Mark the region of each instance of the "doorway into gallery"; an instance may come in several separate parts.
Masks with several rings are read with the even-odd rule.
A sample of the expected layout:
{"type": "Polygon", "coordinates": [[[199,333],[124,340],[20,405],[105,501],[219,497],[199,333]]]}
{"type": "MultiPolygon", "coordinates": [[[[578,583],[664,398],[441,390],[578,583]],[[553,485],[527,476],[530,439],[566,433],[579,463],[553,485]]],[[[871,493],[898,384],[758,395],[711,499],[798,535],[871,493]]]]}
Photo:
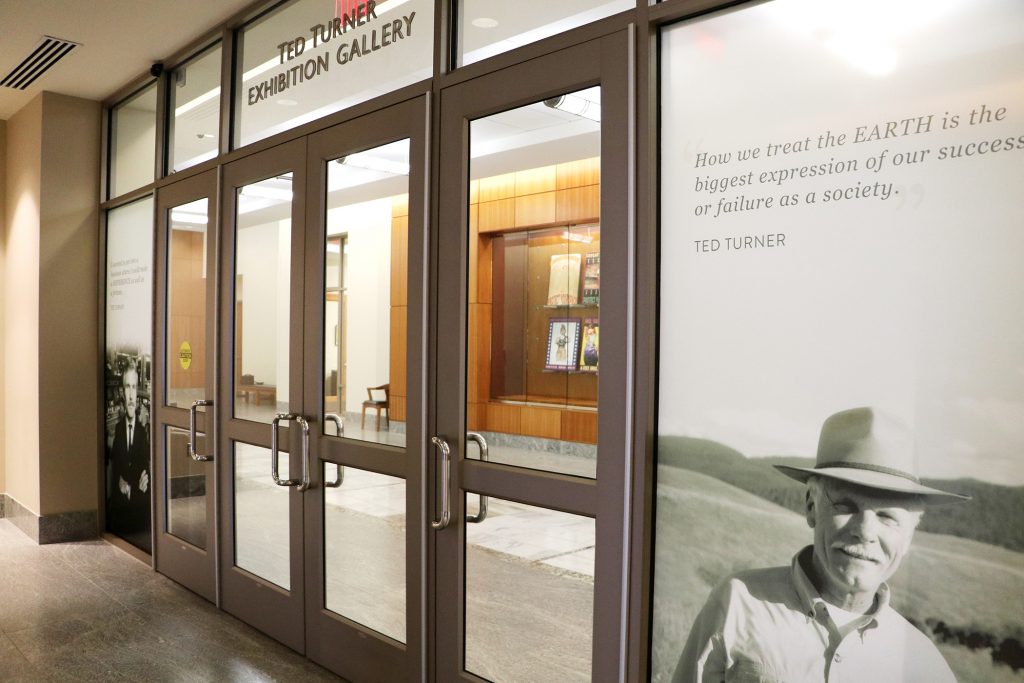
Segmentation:
{"type": "Polygon", "coordinates": [[[629,256],[629,39],[622,31],[425,94],[360,107],[313,133],[291,136],[159,189],[157,196],[157,346],[153,405],[156,472],[155,560],[157,569],[350,681],[613,680],[622,668],[626,472],[629,256]]]}

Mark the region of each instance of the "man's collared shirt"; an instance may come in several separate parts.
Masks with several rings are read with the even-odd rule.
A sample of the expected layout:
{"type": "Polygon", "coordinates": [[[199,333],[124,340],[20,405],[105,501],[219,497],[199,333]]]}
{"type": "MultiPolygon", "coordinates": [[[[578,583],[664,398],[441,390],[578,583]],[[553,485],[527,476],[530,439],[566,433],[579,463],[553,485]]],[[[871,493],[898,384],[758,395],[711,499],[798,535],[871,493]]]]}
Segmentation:
{"type": "Polygon", "coordinates": [[[791,566],[747,571],[734,575],[713,591],[693,626],[674,675],[673,683],[822,683],[956,683],[954,676],[933,642],[889,606],[889,588],[883,584],[876,596],[874,609],[840,630],[804,570],[800,558],[806,552],[808,561],[813,547],[807,547],[794,557],[791,566]]]}

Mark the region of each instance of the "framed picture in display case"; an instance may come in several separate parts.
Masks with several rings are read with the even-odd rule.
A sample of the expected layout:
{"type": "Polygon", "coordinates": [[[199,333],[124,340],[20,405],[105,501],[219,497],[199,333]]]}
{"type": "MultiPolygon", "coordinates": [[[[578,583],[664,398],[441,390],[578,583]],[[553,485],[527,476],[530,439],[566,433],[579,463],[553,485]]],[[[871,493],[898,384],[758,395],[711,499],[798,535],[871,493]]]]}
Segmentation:
{"type": "Polygon", "coordinates": [[[582,303],[586,305],[598,306],[600,302],[600,252],[586,253],[583,274],[583,280],[582,303]]]}
{"type": "Polygon", "coordinates": [[[575,305],[579,303],[580,277],[582,254],[556,254],[551,256],[547,304],[549,306],[575,305]]]}
{"type": "Polygon", "coordinates": [[[551,318],[549,322],[549,327],[547,347],[545,369],[555,371],[570,371],[576,369],[579,351],[581,320],[577,318],[551,318]]]}
{"type": "Polygon", "coordinates": [[[599,318],[586,318],[583,322],[582,339],[580,347],[579,362],[578,369],[582,372],[588,372],[597,373],[599,361],[599,318]]]}

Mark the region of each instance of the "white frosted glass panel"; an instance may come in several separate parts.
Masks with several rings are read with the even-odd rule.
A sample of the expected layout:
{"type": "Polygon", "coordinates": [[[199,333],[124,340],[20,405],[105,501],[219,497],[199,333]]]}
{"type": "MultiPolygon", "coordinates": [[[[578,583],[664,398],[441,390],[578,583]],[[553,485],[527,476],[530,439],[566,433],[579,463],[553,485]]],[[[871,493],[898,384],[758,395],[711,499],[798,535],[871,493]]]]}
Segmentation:
{"type": "Polygon", "coordinates": [[[219,44],[174,70],[170,79],[170,170],[178,171],[216,156],[218,149],[220,118],[220,87],[222,51],[219,44]]]}
{"type": "Polygon", "coordinates": [[[542,39],[635,7],[635,0],[562,0],[554,3],[541,0],[520,0],[516,2],[496,2],[492,0],[466,0],[459,3],[459,65],[463,66],[542,39]]]}
{"type": "Polygon", "coordinates": [[[237,103],[240,125],[235,146],[245,145],[431,76],[433,71],[434,0],[297,0],[243,28],[240,35],[242,61],[237,103]]]}
{"type": "Polygon", "coordinates": [[[111,135],[110,182],[109,197],[115,197],[152,182],[155,171],[157,89],[155,83],[114,108],[112,112],[111,135]]]}

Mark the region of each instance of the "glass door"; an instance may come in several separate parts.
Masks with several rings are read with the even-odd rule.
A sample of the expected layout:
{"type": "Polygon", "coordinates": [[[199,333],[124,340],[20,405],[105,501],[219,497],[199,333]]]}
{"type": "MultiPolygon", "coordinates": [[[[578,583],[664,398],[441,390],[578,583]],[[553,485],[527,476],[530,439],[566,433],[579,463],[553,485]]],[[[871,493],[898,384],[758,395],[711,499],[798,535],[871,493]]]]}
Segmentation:
{"type": "Polygon", "coordinates": [[[151,438],[155,439],[156,543],[156,569],[211,601],[216,601],[215,487],[212,449],[215,426],[213,410],[216,270],[217,171],[209,171],[160,189],[157,198],[157,311],[157,364],[153,399],[154,417],[151,438]]]}
{"type": "Polygon", "coordinates": [[[308,456],[310,428],[303,399],[303,323],[305,140],[299,139],[244,158],[224,166],[221,199],[223,210],[220,267],[221,334],[218,393],[218,452],[221,603],[226,610],[296,650],[305,651],[304,605],[303,492],[312,484],[308,456]]]}
{"type": "Polygon", "coordinates": [[[630,40],[626,33],[618,33],[447,88],[441,94],[441,138],[454,142],[441,149],[436,297],[434,301],[436,365],[430,377],[436,393],[429,479],[435,593],[431,611],[436,637],[435,680],[554,681],[623,680],[626,495],[628,481],[630,289],[632,249],[630,40]]]}
{"type": "Polygon", "coordinates": [[[305,403],[313,412],[310,440],[313,484],[305,494],[307,655],[351,681],[421,681],[424,644],[423,613],[423,475],[424,447],[425,169],[425,96],[349,121],[308,137],[307,202],[305,403]]]}

